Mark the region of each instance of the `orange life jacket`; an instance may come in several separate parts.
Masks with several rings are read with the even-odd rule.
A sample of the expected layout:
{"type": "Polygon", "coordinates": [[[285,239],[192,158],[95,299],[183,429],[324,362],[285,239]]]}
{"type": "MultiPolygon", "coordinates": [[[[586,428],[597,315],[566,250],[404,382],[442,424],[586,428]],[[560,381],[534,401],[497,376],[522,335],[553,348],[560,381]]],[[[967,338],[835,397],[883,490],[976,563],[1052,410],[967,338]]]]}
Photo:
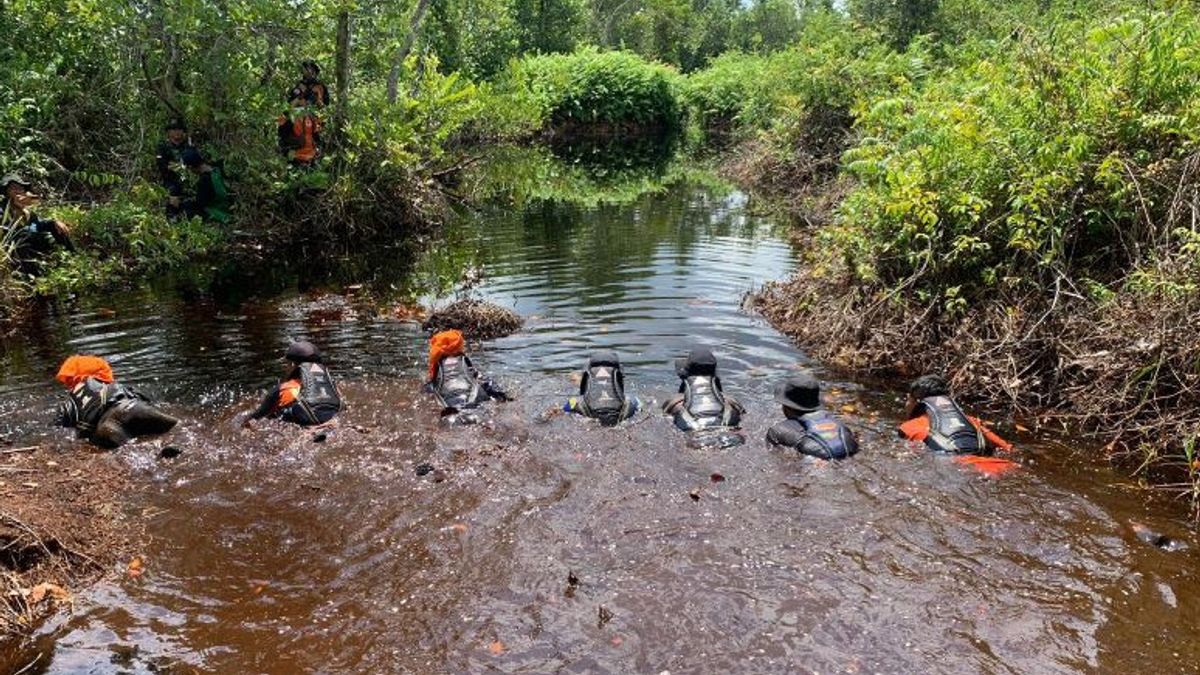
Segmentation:
{"type": "MultiPolygon", "coordinates": [[[[316,137],[321,131],[321,121],[316,115],[304,114],[291,121],[291,134],[293,138],[299,140],[299,146],[291,151],[292,158],[297,162],[309,163],[317,159],[320,153],[317,143],[316,137]]],[[[287,116],[281,116],[279,120],[280,127],[289,122],[287,116]]]]}

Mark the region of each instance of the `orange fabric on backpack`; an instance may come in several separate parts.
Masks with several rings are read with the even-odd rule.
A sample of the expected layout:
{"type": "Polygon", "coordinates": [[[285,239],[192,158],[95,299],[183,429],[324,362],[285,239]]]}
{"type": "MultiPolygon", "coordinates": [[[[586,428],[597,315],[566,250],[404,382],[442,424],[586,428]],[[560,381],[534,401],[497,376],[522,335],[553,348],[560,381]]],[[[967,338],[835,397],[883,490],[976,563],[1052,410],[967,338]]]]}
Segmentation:
{"type": "Polygon", "coordinates": [[[929,418],[924,414],[903,422],[899,427],[900,432],[906,439],[920,442],[924,442],[928,436],[931,427],[929,418]]]}
{"type": "Polygon", "coordinates": [[[954,457],[954,462],[969,466],[990,477],[997,477],[1012,470],[1019,468],[1020,465],[1012,461],[1000,458],[971,455],[963,455],[954,457]]]}
{"type": "Polygon", "coordinates": [[[63,384],[69,389],[73,389],[90,377],[110,385],[115,380],[111,366],[103,359],[97,356],[73,355],[66,359],[61,366],[56,376],[56,380],[63,384]]]}
{"type": "Polygon", "coordinates": [[[306,163],[314,161],[319,153],[314,136],[320,132],[320,122],[314,115],[306,115],[294,121],[293,126],[293,133],[302,140],[302,146],[294,151],[293,156],[295,160],[306,163]]]}
{"type": "Polygon", "coordinates": [[[297,399],[302,385],[300,379],[293,379],[283,382],[280,386],[279,399],[276,406],[277,411],[293,404],[297,399]]]}
{"type": "MultiPolygon", "coordinates": [[[[902,436],[909,440],[921,442],[925,441],[930,431],[930,421],[927,415],[922,415],[904,422],[898,427],[902,436]]],[[[980,419],[971,416],[966,417],[976,428],[980,430],[989,444],[998,449],[1005,452],[1013,452],[1013,445],[989,429],[980,419]]]]}
{"type": "Polygon", "coordinates": [[[457,330],[447,330],[433,335],[430,340],[429,362],[428,369],[428,381],[433,381],[437,373],[437,367],[441,360],[446,357],[463,355],[465,351],[465,343],[462,333],[457,330]]]}

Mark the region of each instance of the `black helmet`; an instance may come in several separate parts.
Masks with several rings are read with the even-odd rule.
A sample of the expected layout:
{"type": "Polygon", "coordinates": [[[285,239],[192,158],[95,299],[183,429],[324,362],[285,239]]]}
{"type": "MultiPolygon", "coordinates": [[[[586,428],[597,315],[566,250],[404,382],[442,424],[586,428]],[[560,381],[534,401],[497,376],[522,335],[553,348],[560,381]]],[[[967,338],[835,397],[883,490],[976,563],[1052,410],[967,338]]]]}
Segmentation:
{"type": "Polygon", "coordinates": [[[803,413],[814,412],[820,408],[820,383],[815,377],[808,373],[803,373],[789,378],[776,386],[774,399],[786,408],[803,413]]]}
{"type": "Polygon", "coordinates": [[[937,396],[950,396],[950,388],[945,378],[937,374],[926,374],[914,380],[909,387],[909,392],[915,399],[922,399],[937,396]]]}
{"type": "Polygon", "coordinates": [[[620,367],[619,357],[615,351],[602,350],[592,353],[589,359],[588,365],[588,369],[600,366],[604,366],[616,368],[620,367]]]}
{"type": "Polygon", "coordinates": [[[318,64],[314,60],[310,59],[306,59],[301,62],[302,69],[311,67],[319,76],[321,70],[318,64]]]}
{"type": "Polygon", "coordinates": [[[165,131],[178,130],[186,132],[187,128],[186,124],[180,119],[175,118],[177,119],[173,119],[166,124],[164,128],[165,131]]]}
{"type": "Polygon", "coordinates": [[[294,363],[303,363],[305,362],[322,363],[322,355],[316,346],[312,342],[301,340],[292,342],[285,355],[286,359],[294,363]]]}
{"type": "Polygon", "coordinates": [[[694,346],[689,351],[687,356],[676,360],[676,371],[680,379],[698,375],[707,376],[715,376],[717,364],[716,357],[708,347],[700,346],[694,346]]]}

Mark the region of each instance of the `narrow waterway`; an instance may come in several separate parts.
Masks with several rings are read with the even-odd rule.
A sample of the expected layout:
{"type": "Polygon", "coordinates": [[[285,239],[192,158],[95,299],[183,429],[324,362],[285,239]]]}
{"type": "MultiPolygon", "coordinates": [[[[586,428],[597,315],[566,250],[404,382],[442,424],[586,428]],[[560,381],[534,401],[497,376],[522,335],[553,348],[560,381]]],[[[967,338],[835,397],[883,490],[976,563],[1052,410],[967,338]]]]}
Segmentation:
{"type": "MultiPolygon", "coordinates": [[[[420,392],[426,335],[415,324],[369,310],[352,291],[218,295],[143,291],[43,313],[28,331],[3,344],[0,429],[6,437],[83,452],[67,432],[49,426],[59,391],[51,376],[65,354],[87,352],[109,356],[121,379],[152,393],[186,422],[168,437],[119,450],[139,486],[126,502],[146,518],[145,575],[101,583],[42,626],[31,643],[0,657],[4,673],[46,653],[34,673],[479,673],[979,672],[983,673],[1196,672],[1200,657],[1193,631],[1200,620],[1197,547],[1170,553],[1138,540],[1128,525],[1133,519],[1190,542],[1182,510],[1153,505],[1112,471],[1086,462],[1061,443],[1020,437],[1022,469],[994,480],[895,439],[898,394],[840,380],[740,306],[744,293],[789,273],[797,258],[783,230],[749,210],[744,194],[658,170],[651,183],[610,198],[510,197],[463,217],[457,232],[424,263],[427,270],[478,268],[483,279],[476,292],[527,317],[522,332],[481,345],[475,360],[517,396],[480,427],[443,428],[435,405],[420,392]],[[324,348],[350,406],[326,442],[281,424],[243,430],[236,422],[281,373],[279,357],[291,338],[309,338],[324,348]],[[765,446],[761,438],[779,414],[770,394],[776,380],[807,366],[827,380],[827,402],[859,432],[864,450],[851,461],[828,465],[765,446]],[[746,405],[743,446],[700,448],[653,411],[676,387],[671,361],[695,342],[715,349],[726,389],[746,405]],[[545,413],[576,391],[573,375],[597,346],[621,352],[632,389],[651,410],[617,429],[545,413]],[[168,442],[185,450],[177,460],[154,459],[168,442]],[[418,476],[424,462],[439,470],[418,476]]],[[[533,171],[542,187],[580,178],[577,162],[533,171]]]]}

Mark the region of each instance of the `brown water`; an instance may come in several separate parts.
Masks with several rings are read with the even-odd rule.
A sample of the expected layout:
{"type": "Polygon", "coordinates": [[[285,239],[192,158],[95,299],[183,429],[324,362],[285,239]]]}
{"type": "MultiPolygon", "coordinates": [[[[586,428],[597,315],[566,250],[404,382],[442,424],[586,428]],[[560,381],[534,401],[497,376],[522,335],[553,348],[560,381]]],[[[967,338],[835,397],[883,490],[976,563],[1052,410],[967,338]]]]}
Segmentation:
{"type": "Polygon", "coordinates": [[[121,449],[140,487],[126,501],[147,518],[146,575],[102,583],[43,626],[30,644],[0,657],[0,673],[44,656],[30,672],[387,673],[1062,672],[1195,672],[1200,651],[1192,637],[1200,615],[1196,546],[1171,554],[1137,540],[1127,524],[1133,518],[1191,543],[1181,510],[1146,506],[1143,496],[1106,468],[1086,464],[1065,445],[1020,438],[1024,468],[995,481],[894,439],[896,395],[839,380],[739,306],[743,293],[792,269],[794,253],[772,224],[747,212],[743,196],[681,182],[623,206],[585,208],[541,199],[477,214],[441,255],[485,266],[483,293],[529,317],[524,332],[485,344],[476,360],[519,396],[481,427],[441,428],[435,405],[420,394],[424,337],[415,326],[365,311],[344,295],[290,295],[233,303],[147,292],[117,296],[41,318],[25,335],[4,345],[0,427],[6,436],[68,448],[76,442],[47,426],[58,391],[50,378],[60,358],[73,351],[108,354],[122,379],[153,393],[186,420],[170,437],[121,449]],[[626,358],[632,387],[652,408],[675,388],[670,360],[694,341],[716,348],[727,389],[747,405],[744,446],[725,449],[696,448],[665,419],[648,413],[615,430],[560,416],[539,423],[539,413],[560,404],[576,388],[570,376],[593,346],[616,347],[626,358]],[[310,337],[326,349],[349,404],[340,428],[324,444],[283,424],[245,431],[235,423],[279,373],[278,355],[290,338],[310,337]],[[828,382],[828,405],[857,407],[847,418],[862,438],[864,451],[851,461],[826,465],[764,446],[762,435],[779,414],[769,400],[772,383],[802,365],[816,368],[828,382]],[[176,461],[153,459],[166,442],[185,449],[176,461]],[[418,477],[421,462],[441,470],[418,477]]]}

